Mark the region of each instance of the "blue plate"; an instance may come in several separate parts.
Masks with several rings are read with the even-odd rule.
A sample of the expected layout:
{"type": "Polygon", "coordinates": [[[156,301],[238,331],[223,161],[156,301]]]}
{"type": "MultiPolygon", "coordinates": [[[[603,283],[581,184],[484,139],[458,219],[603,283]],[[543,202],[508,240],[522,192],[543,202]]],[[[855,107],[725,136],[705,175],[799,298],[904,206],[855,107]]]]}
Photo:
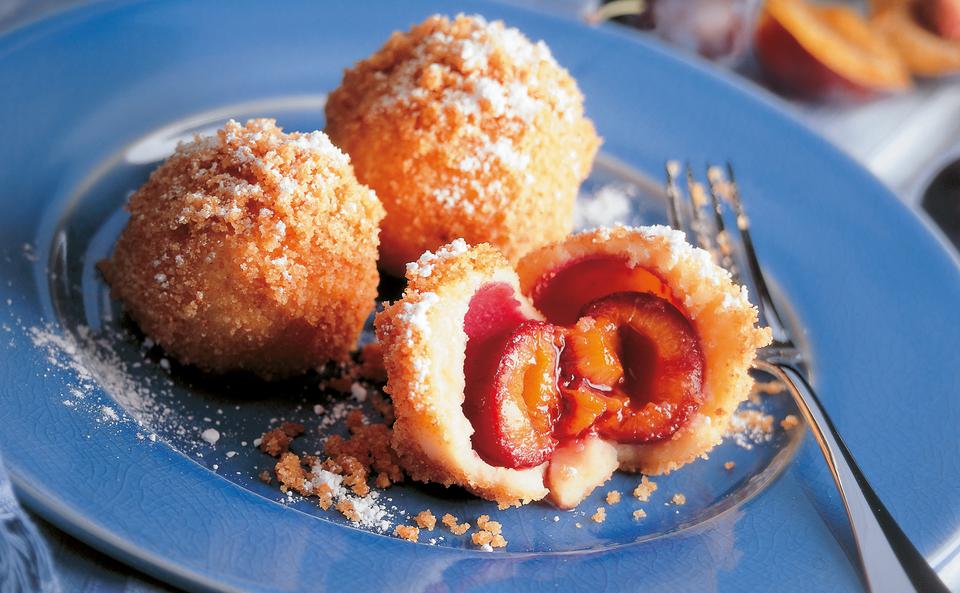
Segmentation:
{"type": "MultiPolygon", "coordinates": [[[[778,431],[766,442],[724,444],[707,459],[657,481],[660,488],[643,506],[628,495],[637,478],[621,475],[571,514],[536,505],[500,513],[510,545],[507,552],[485,553],[443,530],[424,534],[420,545],[351,526],[307,500],[288,498],[256,478],[273,461],[251,445],[266,426],[284,419],[305,420],[312,430],[297,446],[308,451],[321,443],[314,406],[361,405],[318,389],[317,377],[280,384],[209,378],[168,361],[125,321],[96,274],[95,263],[107,253],[124,222],[121,204],[179,137],[221,124],[227,117],[274,116],[288,129],[322,129],[323,94],[337,85],[343,68],[377,48],[394,31],[436,12],[474,12],[500,19],[547,43],[580,83],[606,151],[587,187],[588,194],[612,184],[633,197],[620,218],[628,222],[658,222],[664,214],[656,186],[664,159],[729,160],[736,164],[764,263],[790,302],[807,343],[816,386],[862,467],[907,533],[954,587],[960,582],[960,457],[958,447],[960,364],[960,272],[941,241],[872,177],[755,91],[614,29],[598,30],[497,4],[352,4],[172,3],[99,3],[21,28],[0,39],[0,205],[0,352],[0,442],[19,492],[33,509],[82,540],[174,584],[197,591],[391,590],[410,591],[858,590],[841,509],[817,452],[801,431],[778,431]],[[613,487],[626,494],[601,525],[587,518],[613,487]],[[221,435],[214,444],[200,438],[211,427],[221,435]],[[649,513],[640,523],[630,516],[639,505],[649,513]],[[669,504],[677,492],[685,493],[687,505],[669,504]]],[[[426,507],[470,520],[495,508],[458,491],[405,484],[386,491],[381,501],[397,522],[426,507]]],[[[788,412],[790,403],[774,395],[764,405],[777,418],[788,412]]]]}

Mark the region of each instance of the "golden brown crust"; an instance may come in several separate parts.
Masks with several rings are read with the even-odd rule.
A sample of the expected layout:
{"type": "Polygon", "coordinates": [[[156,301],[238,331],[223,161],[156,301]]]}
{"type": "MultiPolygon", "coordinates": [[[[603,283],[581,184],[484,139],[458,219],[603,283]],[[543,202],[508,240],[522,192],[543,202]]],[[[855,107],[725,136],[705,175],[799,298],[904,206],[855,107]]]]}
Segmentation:
{"type": "Polygon", "coordinates": [[[321,132],[285,134],[272,120],[250,120],[244,127],[232,121],[214,135],[181,145],[129,200],[130,219],[119,239],[113,257],[101,267],[109,284],[144,332],[181,361],[213,371],[250,370],[266,376],[288,375],[320,365],[330,359],[343,360],[352,348],[376,297],[378,226],[384,211],[374,192],[357,182],[348,159],[321,132]]]}
{"type": "Polygon", "coordinates": [[[328,134],[351,156],[359,179],[376,190],[388,213],[382,225],[381,267],[394,274],[401,274],[405,263],[460,236],[472,243],[488,242],[498,247],[512,262],[533,248],[566,235],[571,230],[573,205],[579,184],[587,175],[600,142],[590,121],[583,116],[582,95],[568,72],[557,64],[543,43],[534,44],[500,22],[488,23],[481,18],[460,16],[452,20],[435,15],[407,32],[395,32],[381,49],[345,72],[341,86],[331,94],[326,109],[328,134]]]}
{"type": "Polygon", "coordinates": [[[643,445],[618,445],[621,469],[655,475],[672,471],[705,454],[721,441],[739,404],[747,398],[753,383],[749,370],[757,349],[771,342],[769,329],[756,327],[757,311],[749,302],[745,289],[734,284],[727,272],[715,264],[707,253],[686,243],[683,233],[661,226],[636,228],[621,227],[583,232],[529,254],[517,264],[523,293],[529,295],[543,276],[567,263],[589,255],[606,254],[624,257],[633,266],[640,266],[656,273],[682,301],[686,313],[697,330],[706,362],[704,389],[706,400],[698,413],[667,441],[643,445]]]}

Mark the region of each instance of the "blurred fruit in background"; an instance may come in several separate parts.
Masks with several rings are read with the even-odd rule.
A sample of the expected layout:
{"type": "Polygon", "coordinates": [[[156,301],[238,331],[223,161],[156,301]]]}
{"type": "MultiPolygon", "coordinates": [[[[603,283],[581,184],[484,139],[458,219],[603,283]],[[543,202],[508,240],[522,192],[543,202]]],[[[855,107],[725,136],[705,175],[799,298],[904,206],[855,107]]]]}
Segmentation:
{"type": "Polygon", "coordinates": [[[837,0],[611,0],[600,5],[592,15],[593,20],[613,20],[654,34],[673,45],[736,69],[748,61],[752,50],[762,78],[772,89],[792,97],[820,101],[858,102],[910,89],[913,77],[940,77],[960,72],[960,0],[870,0],[865,12],[837,0]]]}
{"type": "Polygon", "coordinates": [[[913,74],[924,77],[937,77],[960,72],[960,0],[874,0],[871,4],[872,24],[900,54],[913,74]]]}
{"type": "Polygon", "coordinates": [[[774,88],[796,96],[823,99],[860,99],[911,87],[910,73],[899,54],[881,33],[874,30],[863,16],[852,8],[836,5],[815,5],[803,0],[768,0],[755,34],[755,51],[757,59],[774,88]]]}

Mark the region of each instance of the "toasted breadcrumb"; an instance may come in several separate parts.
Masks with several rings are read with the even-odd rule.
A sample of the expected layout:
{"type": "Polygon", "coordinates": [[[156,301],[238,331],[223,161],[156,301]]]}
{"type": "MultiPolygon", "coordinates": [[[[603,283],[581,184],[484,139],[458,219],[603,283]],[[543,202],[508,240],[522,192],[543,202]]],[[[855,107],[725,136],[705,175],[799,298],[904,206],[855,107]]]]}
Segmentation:
{"type": "Polygon", "coordinates": [[[306,429],[302,423],[286,421],[281,424],[280,428],[285,434],[291,438],[295,438],[303,434],[306,429]]]}
{"type": "Polygon", "coordinates": [[[278,457],[283,453],[287,451],[293,438],[280,428],[276,428],[262,434],[259,448],[265,453],[274,457],[278,457]]]}
{"type": "Polygon", "coordinates": [[[686,498],[684,494],[680,493],[675,493],[671,499],[673,504],[679,506],[686,504],[686,498]]]}
{"type": "Polygon", "coordinates": [[[644,509],[638,509],[634,511],[633,511],[632,515],[635,520],[638,520],[646,517],[647,515],[644,509]]]}
{"type": "Polygon", "coordinates": [[[386,424],[378,423],[366,424],[362,414],[359,410],[354,410],[348,416],[346,422],[351,434],[347,439],[337,434],[328,438],[324,446],[324,451],[328,458],[324,463],[325,469],[344,476],[344,484],[350,487],[359,495],[364,496],[368,491],[367,478],[374,471],[378,472],[374,484],[379,488],[386,488],[392,484],[403,480],[403,472],[399,464],[399,460],[391,445],[392,431],[386,424]]]}
{"type": "Polygon", "coordinates": [[[436,518],[428,508],[427,510],[421,511],[414,519],[418,526],[423,529],[427,529],[432,532],[437,522],[436,518]]]}
{"type": "Polygon", "coordinates": [[[397,525],[393,533],[398,537],[414,543],[418,542],[419,536],[419,529],[416,527],[405,525],[397,525]]]}
{"type": "Polygon", "coordinates": [[[642,476],[641,480],[637,487],[634,489],[633,494],[636,498],[642,502],[648,501],[651,494],[657,490],[657,484],[649,479],[647,476],[642,476]]]}
{"type": "Polygon", "coordinates": [[[611,505],[619,503],[621,500],[621,494],[618,490],[614,490],[607,493],[606,498],[606,502],[611,505]]]}
{"type": "Polygon", "coordinates": [[[361,361],[357,369],[356,373],[358,377],[379,383],[384,383],[387,379],[386,371],[384,366],[382,348],[379,343],[374,342],[363,346],[360,356],[361,361]]]}
{"type": "Polygon", "coordinates": [[[361,519],[358,513],[357,513],[352,501],[345,499],[341,499],[336,505],[336,509],[341,512],[341,514],[351,522],[357,522],[361,519]]]}
{"type": "Polygon", "coordinates": [[[289,490],[293,490],[304,496],[311,494],[310,490],[306,485],[307,479],[307,474],[301,466],[300,459],[297,455],[286,451],[280,458],[275,467],[277,477],[281,484],[281,489],[285,488],[289,490]]]}
{"type": "Polygon", "coordinates": [[[328,380],[326,384],[329,387],[340,393],[349,393],[355,381],[354,368],[348,366],[344,373],[338,377],[333,378],[328,380]]]}
{"type": "Polygon", "coordinates": [[[329,510],[333,503],[333,493],[330,487],[326,484],[319,484],[314,489],[314,494],[319,498],[319,505],[324,511],[329,510]]]}
{"type": "Polygon", "coordinates": [[[490,520],[489,515],[481,515],[477,520],[477,524],[478,528],[489,532],[495,535],[501,533],[502,526],[499,522],[490,520]]]}
{"type": "Polygon", "coordinates": [[[395,420],[395,414],[393,404],[387,399],[382,396],[379,391],[375,391],[371,397],[371,403],[375,410],[379,412],[383,418],[384,422],[387,426],[392,426],[395,420]]]}
{"type": "Polygon", "coordinates": [[[493,538],[493,534],[487,531],[479,530],[471,534],[471,540],[473,544],[479,546],[485,545],[491,543],[493,538]]]}
{"type": "Polygon", "coordinates": [[[734,461],[729,461],[725,462],[723,467],[728,471],[734,469],[735,465],[736,465],[734,461]]]}
{"type": "Polygon", "coordinates": [[[448,527],[453,534],[458,535],[462,535],[470,529],[470,524],[468,523],[458,524],[458,519],[451,514],[447,513],[441,519],[442,524],[448,527]]]}
{"type": "Polygon", "coordinates": [[[799,425],[799,419],[794,414],[790,414],[781,419],[780,426],[785,430],[789,430],[799,425]]]}
{"type": "Polygon", "coordinates": [[[272,481],[272,477],[268,470],[262,470],[259,475],[259,479],[266,484],[270,485],[272,481]]]}
{"type": "Polygon", "coordinates": [[[599,523],[603,523],[606,518],[606,511],[604,507],[598,507],[595,513],[590,517],[593,522],[599,523]]]}
{"type": "Polygon", "coordinates": [[[507,543],[508,543],[506,539],[500,534],[494,534],[490,543],[492,548],[501,548],[506,547],[507,543]]]}

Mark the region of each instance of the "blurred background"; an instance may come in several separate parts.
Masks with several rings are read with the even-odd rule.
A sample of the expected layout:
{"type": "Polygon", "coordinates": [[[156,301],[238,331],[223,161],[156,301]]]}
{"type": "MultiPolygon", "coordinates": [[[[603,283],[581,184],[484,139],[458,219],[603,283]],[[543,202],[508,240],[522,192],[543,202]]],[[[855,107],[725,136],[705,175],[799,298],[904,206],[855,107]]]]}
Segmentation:
{"type": "MultiPolygon", "coordinates": [[[[499,0],[599,26],[610,22],[624,33],[658,38],[674,51],[697,56],[731,72],[757,91],[769,94],[875,174],[909,207],[938,225],[955,246],[960,247],[960,0],[499,0]]],[[[46,583],[44,591],[103,591],[156,592],[173,590],[147,577],[132,574],[128,568],[90,549],[36,518],[37,531],[13,503],[8,484],[0,473],[0,527],[17,536],[5,545],[18,546],[25,559],[22,583],[46,583]],[[56,565],[59,583],[50,576],[50,564],[56,565]]],[[[33,20],[90,0],[0,0],[0,33],[33,20]]],[[[0,536],[0,564],[2,568],[4,540],[0,536]]]]}

